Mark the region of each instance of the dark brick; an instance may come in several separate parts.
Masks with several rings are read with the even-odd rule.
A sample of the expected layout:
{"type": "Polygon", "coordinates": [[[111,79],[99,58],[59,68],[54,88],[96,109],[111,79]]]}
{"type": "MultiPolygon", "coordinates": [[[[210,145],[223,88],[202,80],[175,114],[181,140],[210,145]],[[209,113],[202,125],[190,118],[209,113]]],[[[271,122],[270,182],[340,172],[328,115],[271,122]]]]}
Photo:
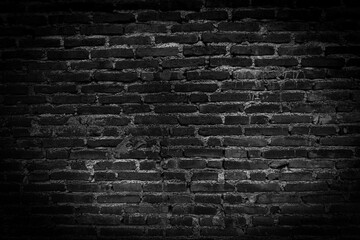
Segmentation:
{"type": "Polygon", "coordinates": [[[212,55],[222,55],[226,53],[226,49],[225,46],[188,46],[190,47],[185,46],[183,50],[184,57],[185,56],[193,56],[212,55]]]}
{"type": "Polygon", "coordinates": [[[275,18],[275,11],[272,9],[262,9],[256,8],[258,9],[243,9],[234,11],[232,15],[232,19],[236,21],[237,20],[242,20],[247,18],[254,19],[271,19],[275,18]]]}
{"type": "Polygon", "coordinates": [[[216,158],[220,158],[224,156],[223,150],[219,149],[185,149],[184,152],[184,156],[189,157],[205,157],[216,158]]]}
{"type": "Polygon", "coordinates": [[[249,46],[232,46],[230,50],[231,54],[236,55],[259,56],[266,55],[274,55],[275,51],[273,47],[272,46],[262,45],[251,45],[249,46]]]}
{"type": "Polygon", "coordinates": [[[146,36],[127,37],[123,36],[113,36],[115,37],[110,37],[109,42],[109,43],[111,46],[116,45],[149,45],[151,44],[151,40],[150,37],[146,36]]]}
{"type": "Polygon", "coordinates": [[[338,68],[344,66],[345,62],[344,59],[338,58],[332,58],[318,57],[315,57],[311,58],[305,58],[301,60],[301,65],[304,67],[321,67],[334,68],[338,68]]]}
{"type": "Polygon", "coordinates": [[[110,49],[92,50],[90,53],[92,59],[97,58],[132,58],[134,55],[133,51],[130,49],[122,48],[124,49],[118,48],[112,48],[114,49],[110,49]]]}
{"type": "Polygon", "coordinates": [[[115,64],[115,68],[118,69],[122,70],[123,69],[131,69],[144,68],[148,68],[157,69],[159,65],[159,62],[156,60],[125,60],[121,61],[116,61],[115,64]]]}
{"type": "Polygon", "coordinates": [[[248,58],[211,58],[210,61],[210,65],[213,66],[233,66],[244,67],[251,66],[252,64],[252,60],[248,58]]]}
{"type": "Polygon", "coordinates": [[[251,32],[255,32],[259,31],[260,28],[258,23],[254,22],[245,22],[241,23],[237,22],[223,22],[218,25],[218,29],[221,31],[242,31],[251,32]]]}
{"type": "Polygon", "coordinates": [[[296,59],[292,58],[283,58],[279,59],[255,59],[255,65],[260,67],[265,66],[282,66],[287,67],[296,66],[298,65],[298,61],[296,59]]]}
{"type": "Polygon", "coordinates": [[[225,80],[229,78],[230,76],[229,72],[223,71],[187,71],[186,74],[187,79],[190,80],[225,80]]]}
{"type": "Polygon", "coordinates": [[[140,24],[135,23],[137,24],[130,24],[126,25],[124,29],[125,33],[165,33],[166,31],[166,25],[162,24],[146,24],[138,23],[140,24]]]}
{"type": "Polygon", "coordinates": [[[105,44],[105,38],[101,37],[92,37],[90,38],[65,38],[64,41],[64,47],[67,48],[71,48],[85,46],[104,46],[105,44]]]}
{"type": "Polygon", "coordinates": [[[178,48],[174,47],[164,48],[151,48],[147,47],[149,48],[137,48],[136,51],[136,56],[141,57],[150,57],[148,56],[155,57],[174,56],[176,56],[178,53],[178,48]]]}
{"type": "Polygon", "coordinates": [[[172,26],[171,31],[174,32],[196,32],[211,31],[214,29],[214,25],[210,23],[184,23],[186,24],[176,25],[172,26]]]}
{"type": "Polygon", "coordinates": [[[137,19],[139,22],[158,21],[166,21],[181,22],[182,19],[181,16],[180,12],[163,12],[151,11],[147,11],[145,12],[140,12],[137,17],[137,19]]]}
{"type": "Polygon", "coordinates": [[[190,59],[172,59],[163,61],[162,66],[165,68],[175,68],[190,67],[194,67],[201,66],[205,65],[205,59],[203,58],[194,58],[190,59]]]}
{"type": "Polygon", "coordinates": [[[113,24],[109,25],[105,24],[95,24],[91,25],[83,25],[80,29],[80,33],[86,35],[122,35],[124,32],[123,26],[119,24],[113,24]]]}
{"type": "Polygon", "coordinates": [[[93,19],[94,23],[123,23],[134,22],[135,20],[135,18],[133,14],[131,13],[122,13],[110,14],[106,14],[96,13],[98,14],[94,14],[93,19]]]}
{"type": "Polygon", "coordinates": [[[198,38],[197,35],[193,34],[178,34],[176,35],[159,35],[155,36],[155,42],[158,43],[177,43],[190,44],[198,42],[198,38]]]}
{"type": "Polygon", "coordinates": [[[180,116],[179,119],[179,123],[183,125],[201,125],[220,124],[222,123],[222,119],[218,116],[180,116]]]}

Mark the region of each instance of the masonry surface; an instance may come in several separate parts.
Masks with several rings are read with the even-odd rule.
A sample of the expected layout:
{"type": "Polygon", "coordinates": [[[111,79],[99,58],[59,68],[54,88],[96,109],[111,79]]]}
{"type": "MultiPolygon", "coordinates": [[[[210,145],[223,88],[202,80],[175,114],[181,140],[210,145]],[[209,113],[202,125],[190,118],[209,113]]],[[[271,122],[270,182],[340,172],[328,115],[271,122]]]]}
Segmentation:
{"type": "Polygon", "coordinates": [[[360,54],[359,7],[357,1],[341,0],[184,0],[20,1],[4,1],[0,2],[0,194],[0,234],[3,239],[277,239],[358,239],[360,231],[360,107],[360,54]]]}

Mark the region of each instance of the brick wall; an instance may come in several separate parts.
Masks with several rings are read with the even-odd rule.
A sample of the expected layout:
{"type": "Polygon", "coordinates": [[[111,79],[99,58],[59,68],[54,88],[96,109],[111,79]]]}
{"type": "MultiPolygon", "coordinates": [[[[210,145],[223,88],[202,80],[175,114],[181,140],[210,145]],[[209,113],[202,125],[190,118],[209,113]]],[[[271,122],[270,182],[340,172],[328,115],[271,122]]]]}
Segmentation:
{"type": "Polygon", "coordinates": [[[359,102],[360,54],[359,9],[356,1],[344,0],[180,0],[24,1],[9,1],[0,2],[0,79],[1,149],[0,172],[1,236],[6,239],[239,239],[357,239],[360,229],[360,181],[359,161],[360,123],[359,102]]]}

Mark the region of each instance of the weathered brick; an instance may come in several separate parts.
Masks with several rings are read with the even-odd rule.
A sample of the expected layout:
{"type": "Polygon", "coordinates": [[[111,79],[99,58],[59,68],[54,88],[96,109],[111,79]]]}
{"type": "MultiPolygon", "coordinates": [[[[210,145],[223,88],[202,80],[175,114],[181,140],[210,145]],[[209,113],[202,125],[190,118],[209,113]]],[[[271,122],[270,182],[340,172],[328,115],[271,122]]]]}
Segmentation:
{"type": "Polygon", "coordinates": [[[172,56],[176,56],[178,53],[178,48],[174,47],[170,47],[168,48],[137,48],[136,51],[136,56],[141,57],[150,57],[148,56],[155,57],[172,56]]]}
{"type": "Polygon", "coordinates": [[[155,42],[158,43],[175,43],[190,44],[198,42],[198,38],[197,35],[193,34],[178,34],[176,35],[159,35],[155,36],[155,42]]]}
{"type": "Polygon", "coordinates": [[[85,239],[164,239],[194,238],[209,239],[286,239],[292,237],[298,239],[357,239],[359,209],[355,203],[359,202],[360,115],[358,111],[360,87],[357,80],[360,73],[358,3],[348,0],[289,1],[285,0],[124,0],[88,1],[4,1],[0,3],[0,45],[1,50],[0,79],[0,154],[1,210],[5,225],[1,234],[4,239],[80,238],[85,239]]]}
{"type": "Polygon", "coordinates": [[[214,29],[214,25],[210,23],[184,23],[186,24],[176,25],[172,26],[171,31],[174,32],[198,32],[207,31],[211,31],[214,29]]]}
{"type": "Polygon", "coordinates": [[[132,82],[137,80],[137,78],[138,78],[136,73],[132,73],[114,72],[98,72],[93,75],[94,79],[101,82],[101,81],[108,82],[110,81],[115,82],[132,82]]]}
{"type": "Polygon", "coordinates": [[[241,22],[243,23],[235,22],[223,22],[218,25],[218,29],[221,31],[242,31],[251,32],[255,32],[259,31],[259,24],[255,22],[241,22]]]}
{"type": "Polygon", "coordinates": [[[89,57],[89,53],[87,50],[83,49],[80,49],[76,50],[51,50],[47,52],[47,56],[49,60],[57,60],[72,59],[76,59],[81,60],[90,58],[89,57]]]}
{"type": "Polygon", "coordinates": [[[91,56],[91,58],[132,58],[134,55],[132,50],[124,48],[124,49],[119,48],[115,48],[113,49],[109,49],[93,50],[90,52],[91,56]]]}
{"type": "Polygon", "coordinates": [[[275,51],[273,47],[272,46],[262,45],[251,45],[249,46],[232,46],[230,50],[231,54],[236,55],[259,56],[266,55],[274,55],[275,51]]]}
{"type": "Polygon", "coordinates": [[[226,49],[225,46],[188,46],[190,47],[185,46],[183,49],[183,52],[184,56],[193,56],[212,55],[222,55],[226,53],[226,49]]]}
{"type": "Polygon", "coordinates": [[[210,65],[213,66],[235,66],[244,67],[251,66],[252,64],[252,60],[248,58],[211,58],[210,61],[210,65]]]}
{"type": "MultiPolygon", "coordinates": [[[[65,48],[71,48],[85,46],[104,46],[105,44],[105,38],[101,37],[82,38],[74,38],[70,37],[72,38],[65,38],[64,40],[64,44],[65,48]]],[[[49,40],[51,40],[50,38],[49,40]]]]}
{"type": "Polygon", "coordinates": [[[180,12],[165,12],[151,11],[148,11],[144,12],[140,12],[137,17],[137,20],[141,22],[156,21],[170,21],[179,22],[182,20],[180,12]]]}
{"type": "Polygon", "coordinates": [[[150,37],[146,36],[127,37],[123,36],[113,36],[115,37],[110,37],[109,42],[109,43],[111,46],[116,45],[150,45],[151,41],[150,37]]]}
{"type": "Polygon", "coordinates": [[[205,65],[205,59],[203,58],[193,58],[191,59],[171,59],[163,61],[162,66],[165,68],[175,68],[190,67],[201,66],[205,65]]]}

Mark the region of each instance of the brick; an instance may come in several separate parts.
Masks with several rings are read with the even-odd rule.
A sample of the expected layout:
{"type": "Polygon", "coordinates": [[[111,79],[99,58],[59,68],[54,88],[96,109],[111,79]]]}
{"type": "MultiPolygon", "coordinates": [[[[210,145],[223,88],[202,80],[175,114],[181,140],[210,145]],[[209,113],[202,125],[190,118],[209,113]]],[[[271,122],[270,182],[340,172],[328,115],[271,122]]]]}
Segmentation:
{"type": "Polygon", "coordinates": [[[166,68],[175,68],[190,67],[201,66],[205,65],[205,59],[203,58],[194,58],[190,59],[174,59],[164,60],[162,64],[163,67],[166,68]]]}
{"type": "MultiPolygon", "coordinates": [[[[149,103],[176,103],[187,102],[187,97],[186,95],[178,94],[169,94],[161,93],[163,94],[158,94],[146,95],[144,98],[144,102],[149,103]]],[[[165,105],[164,107],[166,107],[165,105]]],[[[185,105],[184,107],[186,107],[185,105]]]]}
{"type": "Polygon", "coordinates": [[[282,66],[287,67],[296,66],[298,65],[298,61],[296,59],[292,58],[284,58],[280,59],[255,59],[255,65],[260,67],[265,66],[282,66]]]}
{"type": "Polygon", "coordinates": [[[90,53],[92,59],[97,58],[132,58],[134,55],[133,51],[130,49],[123,48],[125,49],[117,48],[113,48],[115,49],[110,49],[92,50],[90,53]]]}
{"type": "MultiPolygon", "coordinates": [[[[48,47],[60,47],[60,39],[50,38],[41,38],[37,39],[21,39],[19,42],[19,46],[22,48],[29,48],[48,47]]],[[[6,39],[3,39],[2,41],[4,47],[9,47],[14,46],[14,43],[13,45],[10,39],[9,40],[5,42],[6,39]]]]}
{"type": "Polygon", "coordinates": [[[226,11],[205,11],[207,12],[193,13],[187,14],[185,17],[186,20],[212,20],[216,21],[221,20],[226,20],[228,17],[228,15],[226,11]]]}
{"type": "Polygon", "coordinates": [[[224,146],[237,146],[254,147],[263,147],[267,145],[267,141],[265,139],[252,137],[245,137],[241,138],[224,138],[224,146]]]}
{"type": "Polygon", "coordinates": [[[57,14],[49,16],[48,15],[49,23],[52,24],[61,24],[68,23],[66,24],[73,23],[90,23],[90,17],[86,14],[78,13],[76,14],[57,14]]]}
{"type": "Polygon", "coordinates": [[[97,197],[97,201],[100,203],[136,203],[140,202],[140,198],[139,195],[133,194],[135,195],[130,195],[101,195],[97,197]]]}
{"type": "Polygon", "coordinates": [[[135,116],[134,121],[135,124],[177,124],[177,118],[174,116],[165,116],[149,115],[145,115],[143,116],[135,116]]]}
{"type": "Polygon", "coordinates": [[[290,42],[290,36],[289,34],[281,33],[272,33],[265,36],[257,35],[259,34],[243,33],[203,33],[202,36],[203,42],[207,43],[214,42],[214,43],[227,42],[239,43],[248,42],[252,43],[256,42],[273,43],[286,43],[290,42]]]}
{"type": "Polygon", "coordinates": [[[151,40],[150,37],[146,36],[127,37],[123,36],[115,36],[109,38],[109,42],[110,46],[117,45],[149,45],[151,44],[151,40]]]}
{"type": "Polygon", "coordinates": [[[251,105],[245,108],[244,111],[247,113],[276,113],[280,112],[280,105],[274,104],[259,104],[257,105],[251,105]]]}
{"type": "Polygon", "coordinates": [[[248,7],[249,5],[249,1],[247,0],[241,1],[237,1],[235,2],[230,0],[220,1],[214,0],[210,0],[206,2],[206,7],[235,7],[233,8],[242,7],[248,7]]]}
{"type": "Polygon", "coordinates": [[[54,172],[50,174],[50,179],[55,180],[82,180],[86,181],[89,180],[90,176],[90,173],[86,172],[54,172]]]}
{"type": "Polygon", "coordinates": [[[249,123],[249,117],[245,116],[225,116],[225,125],[245,125],[249,123]]]}
{"type": "Polygon", "coordinates": [[[128,87],[128,92],[132,92],[147,93],[155,93],[166,92],[170,92],[171,90],[171,85],[170,85],[166,83],[154,83],[150,84],[132,85],[128,87]]]}
{"type": "Polygon", "coordinates": [[[80,33],[86,35],[122,35],[124,32],[123,26],[119,24],[113,24],[109,25],[103,24],[95,24],[91,25],[83,25],[80,29],[80,33]]]}
{"type": "Polygon", "coordinates": [[[197,107],[196,106],[180,105],[166,105],[164,106],[155,106],[154,112],[157,113],[192,113],[197,111],[197,107]]]}
{"type": "Polygon", "coordinates": [[[142,12],[138,13],[137,19],[139,22],[158,21],[162,21],[181,22],[181,20],[182,20],[180,12],[167,12],[149,11],[145,11],[147,12],[142,12]]]}
{"type": "Polygon", "coordinates": [[[197,35],[193,34],[178,34],[176,35],[159,35],[155,36],[155,42],[158,43],[175,43],[190,44],[198,42],[198,38],[197,35]]]}
{"type": "Polygon", "coordinates": [[[109,82],[109,81],[114,82],[133,82],[137,80],[138,78],[136,73],[132,73],[114,72],[98,72],[94,74],[93,77],[96,81],[100,81],[109,82]]]}
{"type": "Polygon", "coordinates": [[[199,135],[207,136],[220,135],[241,135],[242,133],[242,128],[240,127],[201,127],[203,128],[199,128],[199,135]]]}
{"type": "Polygon", "coordinates": [[[91,60],[93,61],[88,61],[74,62],[70,63],[71,68],[75,70],[84,70],[101,69],[111,69],[113,68],[113,64],[111,61],[107,60],[91,60]]]}
{"type": "MultiPolygon", "coordinates": [[[[92,37],[90,38],[65,38],[64,41],[64,47],[66,48],[70,48],[86,46],[104,46],[105,44],[105,38],[101,37],[92,37]]],[[[51,40],[50,38],[49,40],[51,40]]],[[[56,40],[55,38],[54,40],[56,40]]]]}
{"type": "Polygon", "coordinates": [[[120,61],[116,61],[115,64],[115,69],[121,69],[119,70],[126,69],[131,69],[144,68],[148,68],[157,69],[159,65],[159,62],[156,60],[124,60],[120,61]]]}
{"type": "Polygon", "coordinates": [[[313,150],[309,151],[308,156],[309,154],[309,158],[348,158],[352,157],[353,153],[351,150],[339,149],[334,150],[330,149],[319,149],[317,150],[313,150]]]}
{"type": "Polygon", "coordinates": [[[196,32],[211,31],[214,29],[214,25],[210,23],[184,23],[186,24],[176,25],[172,26],[171,31],[174,32],[196,32]]]}
{"type": "Polygon", "coordinates": [[[271,139],[271,141],[270,145],[275,146],[306,146],[310,144],[308,140],[306,138],[300,137],[275,137],[271,139]]]}
{"type": "Polygon", "coordinates": [[[184,156],[187,157],[206,157],[215,158],[219,158],[223,157],[224,154],[222,149],[202,149],[196,148],[198,149],[192,148],[194,149],[184,149],[184,156]]]}
{"type": "Polygon", "coordinates": [[[86,93],[118,93],[123,91],[125,87],[111,84],[99,84],[95,85],[93,84],[91,85],[85,85],[81,87],[81,92],[86,93]]]}
{"type": "Polygon", "coordinates": [[[307,156],[307,152],[308,151],[299,149],[301,150],[294,149],[294,150],[289,149],[286,149],[282,150],[267,150],[263,152],[263,156],[266,158],[271,159],[292,158],[306,157],[307,156]]]}
{"type": "Polygon", "coordinates": [[[318,67],[337,68],[341,67],[345,65],[344,59],[339,58],[335,58],[317,57],[313,57],[311,58],[305,58],[301,60],[301,65],[304,67],[318,67]]]}
{"type": "Polygon", "coordinates": [[[107,155],[106,152],[97,150],[78,150],[70,153],[70,158],[73,159],[104,159],[108,158],[105,156],[107,155]]]}
{"type": "Polygon", "coordinates": [[[140,96],[136,95],[123,95],[121,96],[100,96],[98,99],[99,102],[103,104],[113,104],[118,103],[116,104],[127,103],[141,103],[141,99],[140,96]]]}
{"type": "Polygon", "coordinates": [[[247,18],[254,19],[271,19],[275,18],[275,11],[272,9],[260,9],[256,8],[258,9],[246,9],[236,10],[233,12],[232,19],[236,21],[237,20],[242,20],[247,18]]]}
{"type": "Polygon", "coordinates": [[[222,55],[226,53],[226,49],[225,46],[186,46],[183,48],[183,52],[184,56],[193,56],[212,55],[222,55]]]}
{"type": "Polygon", "coordinates": [[[230,73],[226,71],[210,71],[204,70],[206,71],[187,71],[186,74],[186,78],[189,80],[225,80],[229,78],[230,78],[230,73]]]}
{"type": "Polygon", "coordinates": [[[74,59],[81,60],[90,58],[89,57],[89,54],[87,50],[83,49],[79,50],[50,50],[47,52],[47,56],[49,60],[55,60],[74,59]]]}
{"type": "Polygon", "coordinates": [[[237,112],[242,111],[243,108],[242,105],[235,104],[219,105],[212,104],[208,104],[206,105],[200,105],[200,113],[222,113],[237,112]]]}
{"type": "Polygon", "coordinates": [[[194,172],[191,179],[194,181],[199,180],[217,180],[218,178],[218,174],[215,172],[194,172]]]}
{"type": "Polygon", "coordinates": [[[297,43],[316,42],[325,42],[336,43],[340,42],[339,36],[335,33],[298,33],[300,34],[295,34],[295,42],[297,43]]]}
{"type": "Polygon", "coordinates": [[[231,54],[236,55],[259,56],[268,55],[274,55],[275,51],[273,47],[272,46],[262,45],[251,45],[249,46],[232,46],[230,50],[231,54]]]}
{"type": "Polygon", "coordinates": [[[210,101],[213,102],[234,102],[247,101],[251,100],[251,95],[248,93],[215,93],[210,95],[210,101]]]}
{"type": "Polygon", "coordinates": [[[194,192],[231,192],[235,189],[234,186],[227,183],[223,184],[213,183],[215,184],[207,183],[195,183],[191,185],[191,191],[194,192]]]}
{"type": "Polygon", "coordinates": [[[170,47],[168,48],[137,48],[136,51],[136,56],[141,57],[157,57],[172,56],[176,56],[178,53],[178,48],[174,47],[170,47]]]}
{"type": "Polygon", "coordinates": [[[140,183],[116,183],[118,184],[113,184],[113,188],[115,192],[141,192],[142,188],[140,183]]]}
{"type": "Polygon", "coordinates": [[[131,13],[125,13],[107,14],[105,14],[98,13],[93,15],[93,19],[94,23],[123,23],[134,22],[135,20],[135,18],[133,14],[131,13]]]}
{"type": "Polygon", "coordinates": [[[326,184],[322,183],[296,183],[292,184],[287,184],[284,189],[287,191],[293,192],[291,191],[298,192],[317,191],[325,191],[329,188],[328,187],[326,184]]]}
{"type": "Polygon", "coordinates": [[[201,83],[197,84],[189,83],[185,83],[183,84],[178,84],[174,85],[174,90],[177,92],[198,92],[196,91],[203,92],[213,92],[217,90],[218,89],[218,85],[216,84],[206,84],[201,83]]]}
{"type": "Polygon", "coordinates": [[[244,67],[251,66],[252,64],[252,60],[248,58],[243,58],[238,57],[234,58],[211,58],[210,61],[210,65],[213,66],[235,66],[244,67]]]}
{"type": "Polygon", "coordinates": [[[323,138],[320,140],[320,144],[322,145],[329,146],[357,146],[360,140],[359,137],[329,137],[327,138],[323,138]]]}
{"type": "Polygon", "coordinates": [[[238,183],[240,184],[236,184],[237,191],[240,192],[278,192],[281,190],[280,185],[276,184],[277,183],[260,184],[256,184],[238,183]]]}
{"type": "Polygon", "coordinates": [[[311,46],[301,46],[301,45],[296,47],[290,46],[283,46],[278,49],[278,54],[281,55],[320,55],[322,54],[322,50],[321,47],[311,46]]]}
{"type": "Polygon", "coordinates": [[[125,26],[124,31],[126,34],[131,33],[165,33],[166,31],[166,25],[162,24],[145,24],[139,23],[133,24],[133,23],[125,26]]]}
{"type": "Polygon", "coordinates": [[[258,23],[254,22],[241,22],[243,23],[235,22],[223,22],[218,25],[218,29],[221,31],[242,31],[251,32],[255,32],[259,31],[260,28],[258,23]]]}

